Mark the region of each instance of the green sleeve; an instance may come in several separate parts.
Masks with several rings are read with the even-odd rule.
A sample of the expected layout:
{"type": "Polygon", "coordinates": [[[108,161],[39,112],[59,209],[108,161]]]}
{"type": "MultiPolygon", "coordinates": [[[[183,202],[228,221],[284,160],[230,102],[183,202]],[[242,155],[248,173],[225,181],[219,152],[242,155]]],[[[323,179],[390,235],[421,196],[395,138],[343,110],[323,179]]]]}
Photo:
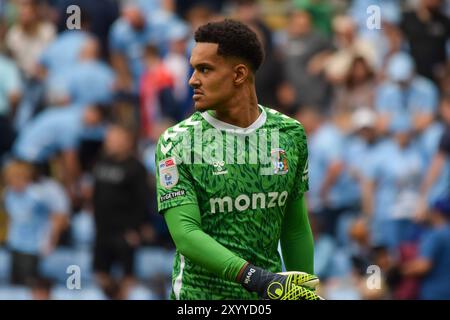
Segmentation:
{"type": "Polygon", "coordinates": [[[201,220],[200,211],[197,205],[190,204],[171,208],[164,212],[164,217],[171,235],[179,252],[196,264],[201,266],[220,277],[230,281],[235,281],[241,269],[248,262],[236,255],[207,234],[201,228],[201,220]]]}
{"type": "Polygon", "coordinates": [[[300,198],[289,203],[286,209],[282,226],[281,239],[280,238],[283,258],[287,271],[302,271],[310,274],[314,274],[314,240],[309,222],[306,201],[303,196],[300,198]]]}

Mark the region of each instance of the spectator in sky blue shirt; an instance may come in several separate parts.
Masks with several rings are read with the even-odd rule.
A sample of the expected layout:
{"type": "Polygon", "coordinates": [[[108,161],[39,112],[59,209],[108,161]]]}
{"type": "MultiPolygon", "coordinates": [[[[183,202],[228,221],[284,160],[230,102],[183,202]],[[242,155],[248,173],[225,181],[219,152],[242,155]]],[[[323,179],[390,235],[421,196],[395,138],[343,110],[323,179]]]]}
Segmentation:
{"type": "Polygon", "coordinates": [[[5,208],[9,218],[7,244],[12,254],[12,273],[11,280],[13,284],[27,284],[38,276],[38,266],[41,255],[49,255],[57,245],[61,234],[68,225],[68,215],[70,211],[68,199],[62,187],[57,183],[49,179],[34,181],[34,174],[32,165],[16,161],[7,164],[4,170],[5,181],[7,186],[4,197],[5,208]]]}
{"type": "Polygon", "coordinates": [[[422,149],[425,153],[427,160],[427,170],[421,185],[421,193],[420,205],[417,209],[416,219],[423,220],[426,218],[429,205],[445,195],[450,195],[450,108],[450,93],[442,95],[440,106],[440,114],[442,123],[436,123],[428,129],[419,141],[422,143],[422,149]]]}
{"type": "Polygon", "coordinates": [[[0,164],[4,154],[9,150],[13,141],[14,135],[11,121],[14,110],[21,97],[22,83],[18,67],[14,62],[0,53],[0,164]]]}
{"type": "Polygon", "coordinates": [[[137,93],[139,80],[144,71],[144,67],[142,60],[145,46],[152,41],[153,36],[151,27],[139,5],[135,2],[126,2],[121,9],[121,16],[111,27],[109,37],[109,44],[111,55],[111,62],[118,75],[119,79],[118,83],[121,90],[125,92],[137,93]]]}
{"type": "Polygon", "coordinates": [[[420,243],[419,256],[414,260],[403,266],[403,273],[410,276],[413,275],[422,277],[422,280],[419,297],[422,299],[441,300],[450,300],[450,201],[449,197],[439,199],[435,202],[432,209],[432,213],[429,218],[432,226],[428,233],[423,238],[420,243]]]}
{"type": "Polygon", "coordinates": [[[61,85],[67,75],[67,69],[73,65],[78,59],[83,44],[88,37],[89,22],[84,17],[81,22],[81,30],[67,30],[58,35],[43,52],[38,61],[37,81],[34,81],[32,86],[28,86],[25,97],[21,102],[14,120],[14,124],[17,131],[19,131],[26,126],[31,119],[37,114],[44,105],[65,105],[69,103],[67,93],[61,85]]]}
{"type": "MultiPolygon", "coordinates": [[[[99,1],[85,0],[59,0],[53,4],[58,15],[58,30],[61,32],[67,30],[67,8],[72,5],[76,5],[80,7],[82,14],[82,18],[89,16],[91,32],[99,39],[101,49],[100,55],[105,58],[109,57],[108,50],[108,34],[110,27],[119,16],[119,1],[113,0],[103,0],[99,1]]],[[[151,0],[143,0],[147,2],[151,0]]]]}
{"type": "Polygon", "coordinates": [[[345,170],[348,176],[346,189],[346,193],[353,194],[355,201],[358,205],[358,208],[342,216],[339,221],[337,227],[337,234],[339,242],[343,244],[350,244],[349,232],[352,222],[361,211],[363,182],[365,168],[370,160],[372,154],[380,141],[375,128],[377,116],[375,112],[371,108],[365,107],[361,107],[353,112],[351,120],[352,128],[351,133],[347,139],[344,156],[344,162],[345,170]]]}
{"type": "Polygon", "coordinates": [[[95,38],[91,37],[85,41],[81,51],[79,61],[70,67],[66,79],[67,93],[72,104],[83,105],[94,103],[110,104],[113,99],[115,80],[115,74],[111,67],[105,63],[99,60],[100,48],[98,41],[95,38]]]}
{"type": "Polygon", "coordinates": [[[49,46],[44,52],[40,60],[40,64],[42,68],[42,76],[45,80],[45,89],[46,101],[50,104],[63,104],[69,102],[66,91],[63,86],[71,68],[74,64],[78,62],[83,46],[89,38],[89,34],[85,31],[81,30],[67,30],[60,34],[49,46]]]}
{"type": "Polygon", "coordinates": [[[415,74],[415,70],[414,61],[408,53],[398,52],[389,59],[387,69],[388,79],[380,85],[375,96],[375,107],[380,116],[379,130],[383,133],[387,133],[391,122],[396,118],[412,115],[413,127],[415,131],[421,133],[433,122],[438,106],[438,91],[435,85],[429,80],[421,76],[415,74]]]}
{"type": "Polygon", "coordinates": [[[300,112],[298,116],[300,121],[304,126],[308,136],[309,170],[310,191],[308,193],[308,203],[312,212],[320,216],[319,220],[324,218],[324,232],[334,235],[336,230],[335,229],[338,218],[341,214],[353,209],[358,200],[358,195],[351,186],[351,178],[345,170],[344,163],[344,152],[346,144],[346,136],[334,122],[325,120],[324,115],[319,110],[305,106],[300,112]]]}
{"type": "Polygon", "coordinates": [[[45,167],[50,160],[54,159],[56,155],[61,154],[63,178],[64,183],[71,197],[75,194],[75,189],[76,182],[79,176],[79,169],[78,150],[80,142],[87,134],[96,133],[98,128],[102,126],[104,112],[104,108],[96,104],[82,108],[75,105],[68,107],[51,107],[41,113],[34,119],[21,131],[16,140],[13,147],[13,154],[16,158],[45,167]]]}
{"type": "Polygon", "coordinates": [[[379,143],[371,153],[364,169],[363,208],[366,215],[372,218],[372,234],[374,244],[386,246],[394,251],[401,242],[413,240],[418,227],[413,223],[415,209],[418,203],[420,184],[424,168],[421,154],[411,139],[412,125],[409,118],[396,118],[390,126],[394,136],[379,143]]]}
{"type": "Polygon", "coordinates": [[[60,34],[58,36],[47,48],[42,55],[40,59],[40,64],[50,72],[70,66],[76,61],[78,60],[82,47],[89,35],[88,31],[81,29],[83,30],[67,30],[60,34]]]}
{"type": "Polygon", "coordinates": [[[10,115],[14,110],[13,110],[20,98],[22,87],[22,82],[19,70],[15,62],[7,57],[0,53],[0,117],[5,117],[10,115]]]}
{"type": "Polygon", "coordinates": [[[14,145],[13,150],[15,156],[22,160],[35,163],[44,163],[52,159],[57,153],[76,149],[78,145],[78,141],[83,129],[82,117],[83,113],[80,109],[74,107],[70,108],[56,107],[52,107],[43,112],[30,122],[28,126],[21,131],[14,145]]]}

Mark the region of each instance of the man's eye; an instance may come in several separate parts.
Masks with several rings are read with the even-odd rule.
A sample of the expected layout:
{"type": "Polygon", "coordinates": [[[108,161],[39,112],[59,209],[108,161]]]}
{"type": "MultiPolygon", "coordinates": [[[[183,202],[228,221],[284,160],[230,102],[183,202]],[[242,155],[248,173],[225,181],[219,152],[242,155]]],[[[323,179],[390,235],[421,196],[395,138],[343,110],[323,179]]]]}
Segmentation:
{"type": "Polygon", "coordinates": [[[203,73],[207,73],[209,70],[209,68],[203,67],[201,69],[200,67],[200,72],[203,73]]]}

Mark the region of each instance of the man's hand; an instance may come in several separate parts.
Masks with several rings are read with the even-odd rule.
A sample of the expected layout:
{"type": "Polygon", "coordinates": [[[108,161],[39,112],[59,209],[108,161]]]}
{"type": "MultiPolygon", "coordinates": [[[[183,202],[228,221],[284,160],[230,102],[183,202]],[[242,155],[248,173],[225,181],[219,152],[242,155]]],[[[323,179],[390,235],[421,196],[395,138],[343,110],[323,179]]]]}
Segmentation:
{"type": "Polygon", "coordinates": [[[428,209],[429,211],[427,200],[426,198],[420,198],[418,202],[418,203],[414,217],[414,221],[418,223],[422,223],[426,221],[428,216],[428,209]]]}
{"type": "Polygon", "coordinates": [[[135,248],[139,246],[141,242],[141,240],[138,232],[134,230],[127,230],[124,235],[124,237],[126,241],[130,247],[135,248]]]}
{"type": "Polygon", "coordinates": [[[301,272],[288,272],[275,274],[249,264],[244,267],[244,268],[239,281],[248,291],[255,292],[263,299],[274,300],[324,300],[314,292],[314,291],[320,280],[316,276],[301,272]]]}

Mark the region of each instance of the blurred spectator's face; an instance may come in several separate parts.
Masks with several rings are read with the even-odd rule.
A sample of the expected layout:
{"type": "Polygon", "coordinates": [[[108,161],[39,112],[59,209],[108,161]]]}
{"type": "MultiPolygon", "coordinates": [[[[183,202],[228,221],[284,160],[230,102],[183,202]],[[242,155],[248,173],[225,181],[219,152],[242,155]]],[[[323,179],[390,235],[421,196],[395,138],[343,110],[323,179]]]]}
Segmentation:
{"type": "Polygon", "coordinates": [[[395,25],[390,23],[384,22],[383,23],[382,28],[389,41],[390,49],[391,52],[396,52],[401,50],[401,47],[404,39],[402,34],[399,28],[395,25]]]}
{"type": "Polygon", "coordinates": [[[411,81],[413,77],[412,75],[411,78],[407,80],[399,81],[397,81],[397,84],[403,89],[405,89],[409,87],[411,83],[411,81]]]}
{"type": "Polygon", "coordinates": [[[85,43],[82,48],[80,55],[80,59],[83,60],[94,60],[98,58],[100,48],[98,42],[94,39],[90,39],[85,42],[85,43]]]}
{"type": "Polygon", "coordinates": [[[411,138],[411,136],[410,132],[399,132],[395,134],[394,137],[399,146],[402,148],[406,147],[409,143],[411,138]]]}
{"type": "Polygon", "coordinates": [[[211,21],[213,17],[213,14],[211,10],[207,7],[201,5],[197,5],[189,9],[189,10],[186,15],[186,18],[190,25],[192,30],[195,30],[202,25],[206,24],[206,23],[211,21]]]}
{"type": "Polygon", "coordinates": [[[253,3],[244,3],[238,6],[238,10],[237,13],[239,20],[246,22],[254,21],[254,20],[258,18],[259,14],[259,8],[256,1],[253,3]]]}
{"type": "Polygon", "coordinates": [[[354,222],[351,226],[349,232],[350,237],[355,241],[360,244],[364,245],[368,243],[369,239],[369,231],[367,227],[367,224],[361,219],[359,219],[354,222]]]}
{"type": "Polygon", "coordinates": [[[307,134],[314,132],[319,125],[321,120],[320,115],[312,110],[308,109],[304,109],[306,110],[302,110],[296,114],[295,118],[300,122],[301,122],[307,134]]]}
{"type": "Polygon", "coordinates": [[[49,290],[42,288],[36,288],[32,290],[32,299],[35,300],[50,300],[51,296],[50,294],[50,290],[49,290]]]}
{"type": "Polygon", "coordinates": [[[24,190],[29,183],[31,181],[24,175],[18,175],[14,176],[11,176],[7,177],[6,181],[8,186],[13,190],[17,192],[20,192],[24,190]]]}
{"type": "Polygon", "coordinates": [[[379,250],[375,255],[374,259],[374,263],[379,266],[382,270],[388,270],[392,264],[391,259],[387,250],[385,249],[381,249],[383,250],[379,250]]]}
{"type": "Polygon", "coordinates": [[[354,63],[350,71],[350,77],[357,83],[365,81],[369,76],[370,72],[369,68],[367,64],[364,60],[359,59],[354,62],[354,63]]]}
{"type": "Polygon", "coordinates": [[[172,41],[170,45],[171,47],[171,52],[183,55],[186,53],[187,47],[187,40],[185,39],[179,39],[172,41]]]}
{"type": "Polygon", "coordinates": [[[6,184],[8,187],[17,192],[23,191],[32,180],[32,174],[31,170],[28,166],[12,164],[5,169],[4,176],[6,184]]]}
{"type": "Polygon", "coordinates": [[[161,59],[160,58],[158,51],[155,51],[157,50],[151,48],[147,48],[144,53],[144,63],[146,66],[151,68],[159,63],[161,59]]]}
{"type": "Polygon", "coordinates": [[[427,8],[431,10],[438,10],[440,7],[442,3],[442,1],[440,0],[422,0],[422,4],[427,8]]]}
{"type": "Polygon", "coordinates": [[[194,95],[193,97],[195,109],[199,111],[210,110],[216,110],[222,105],[231,100],[236,90],[234,82],[236,73],[234,69],[235,65],[234,60],[221,56],[217,54],[218,48],[218,44],[210,43],[197,43],[192,51],[190,62],[194,69],[194,71],[189,81],[189,85],[194,89],[194,95]]]}
{"type": "Polygon", "coordinates": [[[364,127],[358,131],[358,135],[363,139],[368,142],[371,142],[375,140],[376,138],[376,132],[375,127],[364,127]]]}
{"type": "Polygon", "coordinates": [[[430,225],[434,226],[438,225],[440,220],[440,213],[433,209],[431,209],[430,214],[429,213],[427,221],[430,225]]]}
{"type": "Polygon", "coordinates": [[[160,136],[170,127],[176,124],[172,121],[168,119],[163,119],[160,121],[156,122],[153,126],[149,137],[151,141],[156,142],[157,142],[160,136]]]}
{"type": "Polygon", "coordinates": [[[143,30],[146,24],[145,18],[139,9],[140,8],[132,7],[128,7],[123,10],[123,16],[126,21],[131,25],[133,29],[138,30],[143,30]]]}
{"type": "Polygon", "coordinates": [[[160,4],[162,9],[168,12],[174,12],[176,8],[175,0],[160,0],[161,4],[160,4]]]}
{"type": "Polygon", "coordinates": [[[101,114],[99,110],[95,108],[90,106],[91,107],[87,107],[84,113],[84,118],[83,116],[84,124],[87,126],[95,126],[99,124],[102,120],[102,118],[101,114]]]}
{"type": "Polygon", "coordinates": [[[333,28],[337,43],[341,46],[345,46],[344,47],[349,45],[353,42],[354,38],[354,34],[355,28],[353,21],[349,17],[343,16],[345,17],[339,16],[341,17],[336,17],[334,21],[333,22],[333,28]]]}
{"type": "Polygon", "coordinates": [[[295,11],[291,16],[288,29],[291,36],[299,36],[307,34],[311,31],[311,20],[310,16],[307,12],[303,11],[295,11]]]}
{"type": "Polygon", "coordinates": [[[108,155],[115,156],[128,155],[132,150],[132,138],[129,133],[121,128],[117,127],[111,127],[108,131],[106,136],[105,143],[105,150],[108,155]]]}
{"type": "Polygon", "coordinates": [[[36,6],[32,4],[30,0],[21,0],[23,1],[19,1],[19,20],[22,25],[28,25],[35,21],[37,18],[37,10],[36,6]]]}
{"type": "Polygon", "coordinates": [[[450,99],[445,99],[441,102],[440,111],[441,115],[444,121],[448,124],[450,124],[450,99]]]}
{"type": "Polygon", "coordinates": [[[449,221],[445,214],[440,212],[435,209],[433,209],[432,208],[431,213],[429,216],[428,222],[433,226],[439,226],[443,224],[448,223],[449,221]]]}

